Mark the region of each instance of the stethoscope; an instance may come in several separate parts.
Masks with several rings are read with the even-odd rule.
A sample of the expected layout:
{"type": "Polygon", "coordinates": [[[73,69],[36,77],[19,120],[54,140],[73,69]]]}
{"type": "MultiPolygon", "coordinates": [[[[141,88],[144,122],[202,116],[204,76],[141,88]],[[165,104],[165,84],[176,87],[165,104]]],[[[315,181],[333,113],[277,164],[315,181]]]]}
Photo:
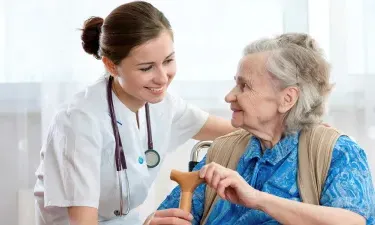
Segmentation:
{"type": "MultiPolygon", "coordinates": [[[[118,177],[119,186],[120,194],[120,206],[119,210],[115,210],[114,213],[117,216],[127,215],[130,210],[130,188],[129,181],[127,173],[127,168],[125,155],[123,149],[120,135],[118,129],[116,116],[114,110],[112,95],[112,91],[113,77],[110,75],[107,87],[107,101],[113,130],[115,141],[115,157],[116,169],[118,177]],[[125,175],[127,192],[127,199],[126,197],[127,205],[127,209],[125,213],[123,213],[123,203],[122,180],[121,171],[124,171],[125,175]]],[[[160,156],[157,151],[153,150],[153,145],[151,127],[150,118],[149,107],[148,103],[145,104],[146,118],[147,127],[148,143],[148,150],[145,151],[146,163],[148,168],[153,168],[159,165],[160,161],[160,156]]]]}

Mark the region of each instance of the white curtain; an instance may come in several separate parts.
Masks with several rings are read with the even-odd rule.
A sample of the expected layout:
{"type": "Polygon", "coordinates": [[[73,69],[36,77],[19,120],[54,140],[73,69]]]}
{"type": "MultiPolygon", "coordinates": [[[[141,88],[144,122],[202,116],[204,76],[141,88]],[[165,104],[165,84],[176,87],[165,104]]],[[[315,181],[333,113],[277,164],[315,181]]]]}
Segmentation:
{"type": "MultiPolygon", "coordinates": [[[[375,175],[375,97],[375,44],[371,41],[375,39],[375,0],[232,0],[206,0],[196,1],[174,0],[156,0],[149,1],[165,13],[174,28],[178,70],[178,74],[170,89],[187,100],[214,114],[229,118],[230,112],[223,98],[227,91],[234,85],[233,78],[243,47],[252,40],[285,32],[307,32],[314,36],[325,50],[332,65],[332,80],[337,84],[330,100],[326,121],[342,130],[356,139],[367,152],[371,168],[375,175]]],[[[85,19],[91,16],[105,17],[113,8],[128,1],[112,0],[108,1],[92,0],[37,0],[0,0],[0,140],[3,148],[0,152],[0,174],[5,182],[0,188],[4,198],[0,205],[0,217],[3,224],[30,224],[33,212],[31,191],[35,181],[34,172],[39,162],[39,154],[40,146],[56,106],[77,91],[104,74],[102,63],[82,51],[79,29],[85,19]]],[[[169,181],[170,168],[186,170],[191,148],[195,142],[191,141],[180,147],[178,151],[167,158],[148,201],[149,205],[139,209],[146,214],[158,205],[175,184],[169,181]]]]}

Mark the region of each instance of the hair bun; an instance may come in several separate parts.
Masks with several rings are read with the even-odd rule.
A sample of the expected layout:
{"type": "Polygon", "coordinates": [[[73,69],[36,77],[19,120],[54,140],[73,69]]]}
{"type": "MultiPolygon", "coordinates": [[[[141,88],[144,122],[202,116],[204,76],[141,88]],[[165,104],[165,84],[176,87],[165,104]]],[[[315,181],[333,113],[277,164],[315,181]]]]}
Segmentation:
{"type": "Polygon", "coordinates": [[[317,52],[321,53],[322,50],[321,49],[316,42],[310,35],[302,33],[288,33],[280,35],[276,38],[279,42],[284,43],[290,43],[295,44],[301,47],[317,52]]]}
{"type": "Polygon", "coordinates": [[[100,59],[101,58],[99,55],[99,50],[100,44],[99,44],[101,29],[102,26],[104,21],[102,18],[98,17],[91,17],[84,22],[84,26],[82,30],[81,41],[82,39],[82,46],[85,51],[89,54],[93,55],[96,59],[100,59]]]}

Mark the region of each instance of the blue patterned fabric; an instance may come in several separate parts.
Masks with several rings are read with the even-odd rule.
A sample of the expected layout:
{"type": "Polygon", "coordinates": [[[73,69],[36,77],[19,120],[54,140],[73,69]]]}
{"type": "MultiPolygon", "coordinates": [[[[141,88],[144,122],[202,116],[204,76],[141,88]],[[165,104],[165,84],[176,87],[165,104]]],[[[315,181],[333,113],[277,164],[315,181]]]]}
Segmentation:
{"type": "MultiPolygon", "coordinates": [[[[328,206],[337,207],[350,210],[365,217],[368,224],[375,224],[375,194],[369,167],[365,153],[356,143],[346,136],[341,136],[335,145],[332,158],[331,164],[321,198],[321,205],[328,206]]],[[[299,134],[294,134],[286,137],[271,149],[268,149],[262,154],[260,142],[256,137],[252,137],[243,156],[241,157],[237,167],[239,174],[253,187],[264,192],[267,192],[285,198],[297,201],[301,201],[297,183],[297,158],[298,140],[299,134]]],[[[264,212],[233,204],[224,200],[220,200],[215,204],[207,222],[208,225],[226,225],[261,224],[266,225],[279,223],[264,212]]],[[[202,184],[196,190],[193,196],[192,213],[194,217],[193,224],[198,225],[202,217],[203,213],[205,191],[206,185],[202,184]]],[[[178,208],[180,195],[180,190],[177,186],[160,206],[159,209],[174,208],[178,208]]],[[[196,167],[194,170],[199,170],[205,163],[205,157],[196,167]]]]}

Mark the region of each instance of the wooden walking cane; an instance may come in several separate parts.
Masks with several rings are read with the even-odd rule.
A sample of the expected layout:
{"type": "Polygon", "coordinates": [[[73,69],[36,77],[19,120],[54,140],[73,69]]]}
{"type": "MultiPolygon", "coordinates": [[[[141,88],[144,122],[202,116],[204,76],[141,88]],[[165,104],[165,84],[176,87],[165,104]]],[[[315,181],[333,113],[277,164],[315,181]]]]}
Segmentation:
{"type": "Polygon", "coordinates": [[[170,175],[170,179],[177,182],[179,185],[181,189],[180,203],[179,208],[189,213],[191,212],[192,200],[192,198],[194,191],[198,185],[204,182],[204,179],[199,178],[199,171],[189,172],[183,172],[175,170],[172,170],[170,175]]]}

